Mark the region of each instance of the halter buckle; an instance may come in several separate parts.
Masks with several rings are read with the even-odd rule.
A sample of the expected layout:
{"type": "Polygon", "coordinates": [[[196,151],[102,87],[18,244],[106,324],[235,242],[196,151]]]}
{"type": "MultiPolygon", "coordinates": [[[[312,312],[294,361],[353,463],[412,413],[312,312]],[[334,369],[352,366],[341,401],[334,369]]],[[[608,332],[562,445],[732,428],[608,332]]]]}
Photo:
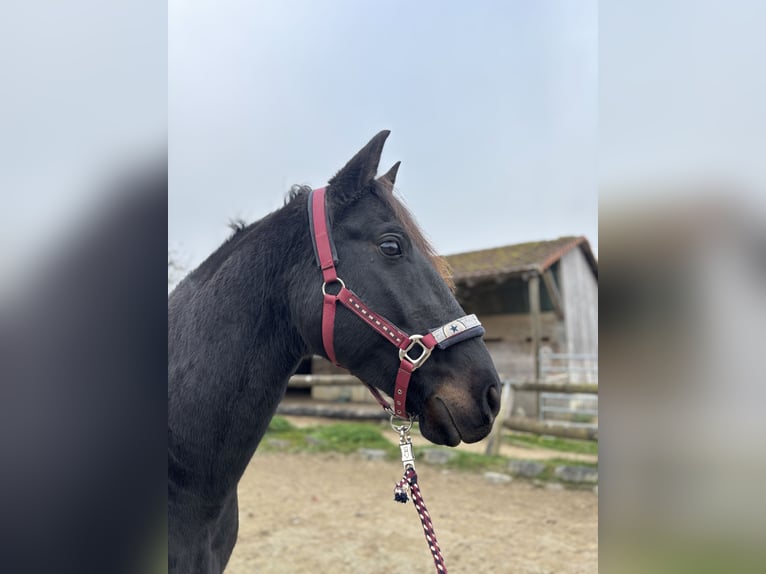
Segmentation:
{"type": "Polygon", "coordinates": [[[399,348],[399,357],[400,361],[407,359],[406,360],[411,363],[413,372],[423,365],[430,355],[432,351],[432,349],[423,344],[421,340],[425,336],[416,334],[409,337],[410,344],[404,349],[399,348]],[[409,353],[415,346],[419,346],[421,349],[420,355],[414,358],[409,355],[409,353]]]}

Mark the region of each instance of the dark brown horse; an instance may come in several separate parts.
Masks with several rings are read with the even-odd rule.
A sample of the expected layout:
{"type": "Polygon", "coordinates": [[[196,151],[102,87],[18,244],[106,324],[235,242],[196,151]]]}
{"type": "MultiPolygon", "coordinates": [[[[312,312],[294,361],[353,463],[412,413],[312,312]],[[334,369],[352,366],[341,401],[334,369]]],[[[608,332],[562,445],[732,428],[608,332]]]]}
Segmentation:
{"type": "MultiPolygon", "coordinates": [[[[169,569],[181,573],[218,573],[224,570],[236,540],[238,523],[237,485],[286,390],[288,379],[302,359],[313,354],[326,355],[322,337],[322,275],[316,266],[307,206],[308,190],[295,190],[284,207],[236,233],[174,289],[169,299],[168,438],[169,569]]],[[[330,180],[326,193],[328,216],[337,254],[337,269],[346,284],[372,308],[407,333],[424,333],[464,314],[446,281],[445,267],[425,240],[405,208],[392,194],[398,164],[378,180],[376,174],[387,131],[380,132],[330,180]]],[[[482,339],[474,338],[434,354],[411,378],[405,409],[418,417],[421,434],[434,443],[450,445],[481,440],[488,434],[499,406],[499,379],[482,339]]],[[[392,394],[400,359],[390,345],[345,307],[338,306],[334,334],[334,349],[338,363],[370,385],[392,394]]]]}

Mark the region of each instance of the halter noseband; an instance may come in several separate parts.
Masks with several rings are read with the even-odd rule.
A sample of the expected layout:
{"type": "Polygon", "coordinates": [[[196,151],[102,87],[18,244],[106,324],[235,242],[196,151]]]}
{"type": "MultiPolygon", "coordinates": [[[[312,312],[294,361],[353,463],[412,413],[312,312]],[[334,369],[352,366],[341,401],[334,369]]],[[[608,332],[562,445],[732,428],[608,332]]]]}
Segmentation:
{"type": "Polygon", "coordinates": [[[336,304],[341,303],[387,340],[398,348],[400,362],[395,383],[393,409],[378,390],[365,382],[365,384],[376,399],[387,412],[399,418],[412,418],[406,411],[407,391],[412,373],[426,362],[434,348],[445,349],[454,344],[484,334],[484,329],[475,315],[466,315],[421,335],[409,335],[382,316],[372,311],[353,291],[349,290],[339,277],[335,266],[338,260],[330,233],[326,210],[325,193],[327,188],[319,188],[309,193],[308,208],[311,233],[316,259],[323,276],[322,292],[323,296],[322,327],[322,338],[325,351],[329,359],[338,367],[334,347],[334,332],[336,304]],[[327,291],[329,286],[337,286],[338,290],[335,295],[327,291]]]}

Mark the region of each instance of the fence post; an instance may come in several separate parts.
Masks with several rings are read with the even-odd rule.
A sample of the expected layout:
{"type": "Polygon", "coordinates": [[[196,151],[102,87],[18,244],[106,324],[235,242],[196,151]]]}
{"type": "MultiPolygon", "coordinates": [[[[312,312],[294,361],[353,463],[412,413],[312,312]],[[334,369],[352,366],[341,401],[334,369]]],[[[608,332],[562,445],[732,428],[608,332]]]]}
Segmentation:
{"type": "Polygon", "coordinates": [[[532,352],[534,359],[534,369],[535,367],[534,379],[537,383],[541,380],[540,365],[540,355],[539,357],[541,334],[541,322],[540,315],[541,311],[540,302],[540,290],[539,277],[536,273],[532,273],[528,279],[528,290],[530,315],[532,346],[532,352]]]}
{"type": "Polygon", "coordinates": [[[510,380],[506,379],[503,383],[501,394],[501,398],[500,409],[489,435],[485,452],[486,455],[495,455],[499,454],[502,440],[502,431],[504,422],[509,416],[512,411],[513,395],[513,390],[511,386],[510,380]]]}

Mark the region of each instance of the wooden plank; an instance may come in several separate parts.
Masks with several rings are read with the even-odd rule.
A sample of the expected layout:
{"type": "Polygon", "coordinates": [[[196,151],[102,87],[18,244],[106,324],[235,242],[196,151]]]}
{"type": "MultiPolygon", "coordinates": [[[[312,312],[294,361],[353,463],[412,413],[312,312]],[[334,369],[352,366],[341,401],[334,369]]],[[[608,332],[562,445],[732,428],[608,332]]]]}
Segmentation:
{"type": "Polygon", "coordinates": [[[568,427],[560,425],[547,424],[537,420],[524,417],[511,417],[503,423],[505,427],[513,430],[533,433],[540,435],[547,435],[568,438],[597,441],[598,439],[598,430],[593,428],[583,427],[568,427]]]}
{"type": "Polygon", "coordinates": [[[498,414],[493,424],[490,434],[486,440],[487,444],[485,450],[486,455],[499,455],[502,438],[502,429],[503,423],[509,416],[512,410],[513,398],[513,389],[509,381],[504,381],[501,394],[501,406],[498,414]]]}
{"type": "Polygon", "coordinates": [[[594,383],[555,383],[526,382],[522,383],[512,383],[513,389],[517,391],[528,391],[551,392],[567,393],[572,394],[578,393],[591,394],[598,394],[598,384],[594,383]]]}
{"type": "Polygon", "coordinates": [[[280,415],[301,416],[322,417],[351,420],[388,420],[391,416],[380,408],[366,408],[361,406],[357,407],[346,404],[342,405],[312,404],[300,403],[302,404],[289,404],[281,403],[278,407],[276,413],[280,415]]]}
{"type": "Polygon", "coordinates": [[[539,277],[535,272],[528,279],[528,289],[530,312],[530,322],[532,345],[532,351],[534,359],[535,369],[535,380],[540,381],[540,358],[539,354],[541,333],[540,306],[539,277]]]}
{"type": "Polygon", "coordinates": [[[313,386],[327,386],[350,385],[363,384],[356,376],[345,374],[319,374],[317,375],[293,375],[288,382],[288,387],[293,388],[309,388],[313,386]]]}
{"type": "Polygon", "coordinates": [[[557,316],[560,320],[564,320],[564,309],[560,293],[556,284],[555,279],[550,268],[542,273],[543,280],[557,316]]]}

